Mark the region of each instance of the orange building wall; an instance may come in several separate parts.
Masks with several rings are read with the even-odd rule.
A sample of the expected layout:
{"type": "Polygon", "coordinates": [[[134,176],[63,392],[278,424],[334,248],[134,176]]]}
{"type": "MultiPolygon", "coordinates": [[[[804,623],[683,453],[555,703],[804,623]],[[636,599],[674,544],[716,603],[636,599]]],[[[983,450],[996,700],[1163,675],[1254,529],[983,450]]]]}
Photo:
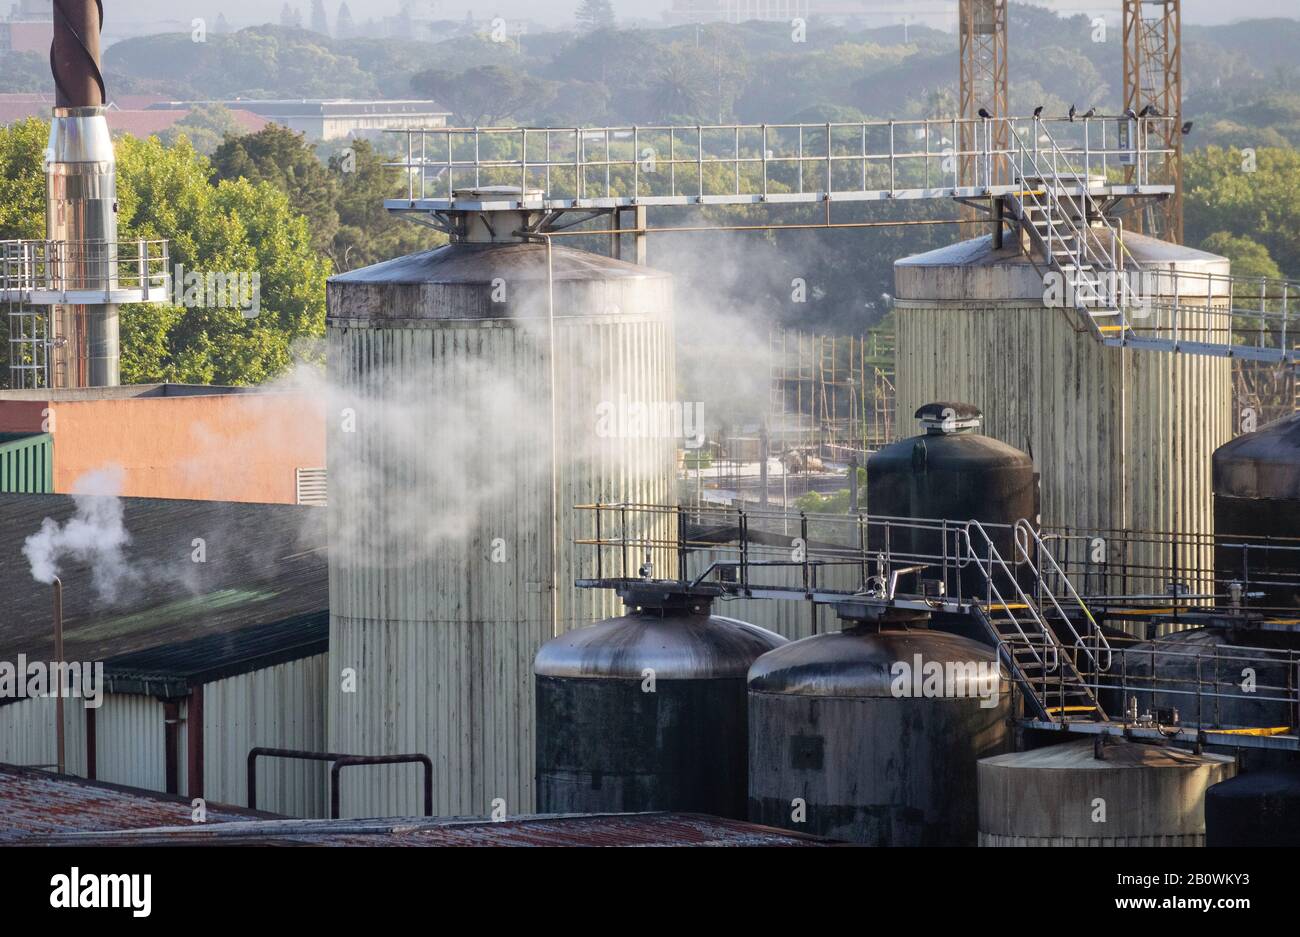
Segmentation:
{"type": "Polygon", "coordinates": [[[42,410],[51,409],[56,492],[69,493],[79,477],[90,471],[116,465],[124,469],[123,496],[285,503],[296,503],[295,468],[319,468],[325,465],[324,404],[300,394],[288,392],[146,397],[71,401],[5,401],[0,407],[0,431],[41,432],[42,410]]]}

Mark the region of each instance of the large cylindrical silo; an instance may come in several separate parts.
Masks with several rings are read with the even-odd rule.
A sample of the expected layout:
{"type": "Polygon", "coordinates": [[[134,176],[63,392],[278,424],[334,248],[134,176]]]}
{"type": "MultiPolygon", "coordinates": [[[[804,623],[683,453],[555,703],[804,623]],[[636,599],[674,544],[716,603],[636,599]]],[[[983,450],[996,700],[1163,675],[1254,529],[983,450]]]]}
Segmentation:
{"type": "Polygon", "coordinates": [[[978,765],[980,846],[1199,846],[1205,843],[1205,794],[1211,786],[1234,776],[1237,767],[1230,756],[1195,753],[1172,747],[1112,740],[1099,748],[1097,739],[1087,739],[982,759],[978,765]]]}
{"type": "MultiPolygon", "coordinates": [[[[332,399],[329,427],[331,750],[356,754],[423,753],[434,761],[435,811],[442,815],[518,814],[534,809],[533,659],[539,647],[554,635],[614,613],[614,598],[605,591],[575,589],[574,580],[596,576],[595,550],[573,543],[591,532],[573,506],[598,502],[672,503],[676,439],[663,418],[675,396],[670,276],[648,268],[556,245],[521,241],[514,234],[532,221],[525,212],[450,213],[454,237],[449,245],[336,276],[328,284],[327,348],[332,399]]],[[[362,768],[342,783],[344,816],[416,814],[421,808],[417,767],[362,768]]],[[[668,535],[649,524],[639,534],[668,535]]]]}
{"type": "Polygon", "coordinates": [[[538,813],[684,811],[745,819],[747,786],[746,675],[756,657],[787,642],[781,636],[742,621],[711,615],[709,596],[683,593],[667,585],[646,584],[624,594],[629,607],[624,615],[557,636],[542,647],[536,659],[538,813]]]}
{"type": "MultiPolygon", "coordinates": [[[[1213,531],[1210,476],[1211,454],[1230,437],[1231,364],[1225,357],[1104,346],[1090,334],[1073,309],[1046,306],[1044,276],[1015,244],[994,250],[991,237],[985,237],[896,261],[897,387],[900,413],[934,400],[965,400],[982,408],[986,433],[1033,454],[1042,480],[1041,509],[1043,525],[1078,529],[1168,531],[1207,535],[1213,531]]],[[[1161,289],[1177,278],[1185,337],[1206,326],[1206,315],[1188,307],[1226,302],[1226,293],[1209,297],[1205,279],[1169,277],[1169,272],[1227,275],[1230,265],[1223,257],[1129,233],[1124,244],[1145,269],[1162,272],[1161,289]]],[[[1209,545],[1151,543],[1132,547],[1126,557],[1112,541],[1110,561],[1117,566],[1209,571],[1213,562],[1209,545]]],[[[1169,577],[1156,574],[1140,582],[1132,574],[1119,589],[1166,591],[1169,577]]],[[[1209,574],[1181,573],[1181,577],[1195,592],[1212,588],[1209,574]]]]}
{"type": "Polygon", "coordinates": [[[992,650],[976,641],[928,629],[923,615],[876,609],[881,617],[787,644],[759,658],[749,670],[750,819],[755,822],[867,845],[974,845],[976,836],[976,761],[1008,749],[1012,703],[1009,685],[992,650]]]}

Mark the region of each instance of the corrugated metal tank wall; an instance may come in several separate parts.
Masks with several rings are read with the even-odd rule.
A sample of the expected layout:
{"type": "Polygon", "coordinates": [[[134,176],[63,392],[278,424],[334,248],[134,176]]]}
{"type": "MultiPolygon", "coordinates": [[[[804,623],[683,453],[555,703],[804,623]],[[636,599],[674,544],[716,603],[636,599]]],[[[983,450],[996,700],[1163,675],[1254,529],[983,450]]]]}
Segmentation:
{"type": "MultiPolygon", "coordinates": [[[[320,654],[205,684],[203,690],[204,756],[204,794],[206,801],[247,806],[247,753],[254,747],[273,747],[312,751],[327,751],[325,678],[328,655],[320,654]]],[[[258,809],[295,817],[328,817],[328,766],[319,763],[261,757],[258,766],[258,809]]],[[[354,779],[343,771],[344,784],[354,779]]]]}
{"type": "MultiPolygon", "coordinates": [[[[596,573],[593,550],[573,546],[574,536],[592,537],[591,520],[572,511],[573,504],[622,501],[671,504],[676,440],[666,437],[598,438],[597,413],[602,402],[675,400],[670,277],[643,267],[559,247],[554,248],[558,480],[557,616],[552,614],[550,431],[546,248],[537,244],[454,245],[332,278],[328,293],[328,367],[332,388],[357,419],[353,433],[332,413],[328,439],[330,535],[330,750],[359,754],[426,753],[434,760],[435,812],[444,815],[485,815],[499,798],[512,816],[533,809],[534,715],[532,662],[539,645],[559,632],[618,613],[613,594],[573,589],[573,580],[596,573]],[[344,688],[344,671],[356,675],[353,693],[344,688]],[[393,406],[385,391],[395,387],[404,399],[393,406]]],[[[418,767],[400,766],[359,770],[344,786],[343,816],[413,814],[420,811],[418,767]]],[[[655,536],[671,537],[673,525],[667,516],[655,536]]],[[[670,568],[670,552],[659,551],[656,568],[670,568]]]]}
{"type": "MultiPolygon", "coordinates": [[[[1042,522],[1052,527],[1212,533],[1211,455],[1230,436],[1231,372],[1228,358],[1104,347],[1076,322],[1073,312],[1044,306],[1042,275],[1012,250],[994,253],[987,237],[896,262],[898,413],[910,413],[931,400],[968,400],[984,410],[986,434],[1032,453],[1042,478],[1042,522]]],[[[1130,576],[1119,582],[1119,555],[1110,555],[1111,590],[1165,592],[1169,577],[1132,574],[1134,567],[1200,569],[1208,575],[1182,577],[1194,590],[1211,589],[1212,550],[1188,546],[1177,552],[1167,545],[1149,544],[1129,554],[1130,576]]],[[[1130,234],[1125,241],[1138,259],[1159,268],[1227,274],[1229,264],[1224,258],[1130,234]]],[[[1190,313],[1183,316],[1188,336],[1206,317],[1190,313]]],[[[1182,280],[1181,297],[1196,303],[1194,281],[1182,280]]]]}

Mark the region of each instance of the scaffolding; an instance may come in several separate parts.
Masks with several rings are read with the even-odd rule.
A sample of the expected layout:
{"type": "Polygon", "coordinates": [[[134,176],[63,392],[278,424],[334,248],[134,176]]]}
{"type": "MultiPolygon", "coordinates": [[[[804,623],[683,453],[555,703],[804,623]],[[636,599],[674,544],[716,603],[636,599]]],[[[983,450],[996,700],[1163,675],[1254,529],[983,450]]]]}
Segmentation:
{"type": "Polygon", "coordinates": [[[1164,164],[1152,169],[1151,182],[1174,187],[1172,196],[1149,205],[1140,215],[1138,230],[1180,244],[1183,238],[1182,191],[1182,164],[1181,17],[1180,0],[1123,0],[1124,75],[1124,99],[1126,107],[1136,114],[1155,114],[1172,119],[1142,125],[1142,133],[1155,139],[1139,141],[1142,146],[1153,145],[1170,154],[1164,164]]]}
{"type": "Polygon", "coordinates": [[[811,453],[820,459],[845,464],[855,457],[862,466],[868,453],[895,439],[897,425],[894,383],[894,336],[892,330],[882,328],[860,335],[834,335],[807,333],[798,330],[776,329],[770,334],[771,374],[769,429],[779,450],[811,453]]]}

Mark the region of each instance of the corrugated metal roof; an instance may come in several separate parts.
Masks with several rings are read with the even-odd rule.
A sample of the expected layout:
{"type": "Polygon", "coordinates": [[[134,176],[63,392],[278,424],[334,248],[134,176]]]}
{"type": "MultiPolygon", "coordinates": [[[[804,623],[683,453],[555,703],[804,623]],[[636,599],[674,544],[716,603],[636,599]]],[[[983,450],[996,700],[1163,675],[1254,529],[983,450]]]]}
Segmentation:
{"type": "Polygon", "coordinates": [[[105,663],[106,689],[112,692],[144,693],[154,695],[181,695],[183,687],[215,680],[326,652],[328,648],[329,616],[325,609],[270,624],[207,636],[176,644],[165,644],[108,659],[105,663]]]}
{"type": "MultiPolygon", "coordinates": [[[[123,498],[123,523],[132,540],[123,551],[133,575],[122,582],[117,600],[108,603],[94,588],[91,565],[81,560],[63,561],[66,659],[113,662],[113,669],[187,676],[223,671],[241,662],[259,662],[293,647],[318,654],[328,605],[324,512],[307,506],[135,498],[123,498]],[[205,541],[205,562],[192,562],[195,537],[205,541]]],[[[0,592],[5,598],[5,626],[0,632],[0,660],[47,659],[52,650],[50,586],[35,581],[21,548],[47,517],[61,523],[74,514],[71,496],[0,494],[0,592]]]]}
{"type": "Polygon", "coordinates": [[[56,835],[41,837],[41,842],[51,845],[140,845],[431,846],[801,846],[828,845],[827,840],[729,819],[682,813],[563,815],[526,817],[495,822],[482,818],[413,818],[370,820],[270,820],[98,834],[56,835]]]}
{"type": "MultiPolygon", "coordinates": [[[[9,844],[56,833],[123,830],[191,823],[192,809],[188,799],[54,774],[39,770],[0,764],[0,844],[9,844]]],[[[207,823],[219,823],[270,815],[222,805],[208,805],[207,823]]]]}

